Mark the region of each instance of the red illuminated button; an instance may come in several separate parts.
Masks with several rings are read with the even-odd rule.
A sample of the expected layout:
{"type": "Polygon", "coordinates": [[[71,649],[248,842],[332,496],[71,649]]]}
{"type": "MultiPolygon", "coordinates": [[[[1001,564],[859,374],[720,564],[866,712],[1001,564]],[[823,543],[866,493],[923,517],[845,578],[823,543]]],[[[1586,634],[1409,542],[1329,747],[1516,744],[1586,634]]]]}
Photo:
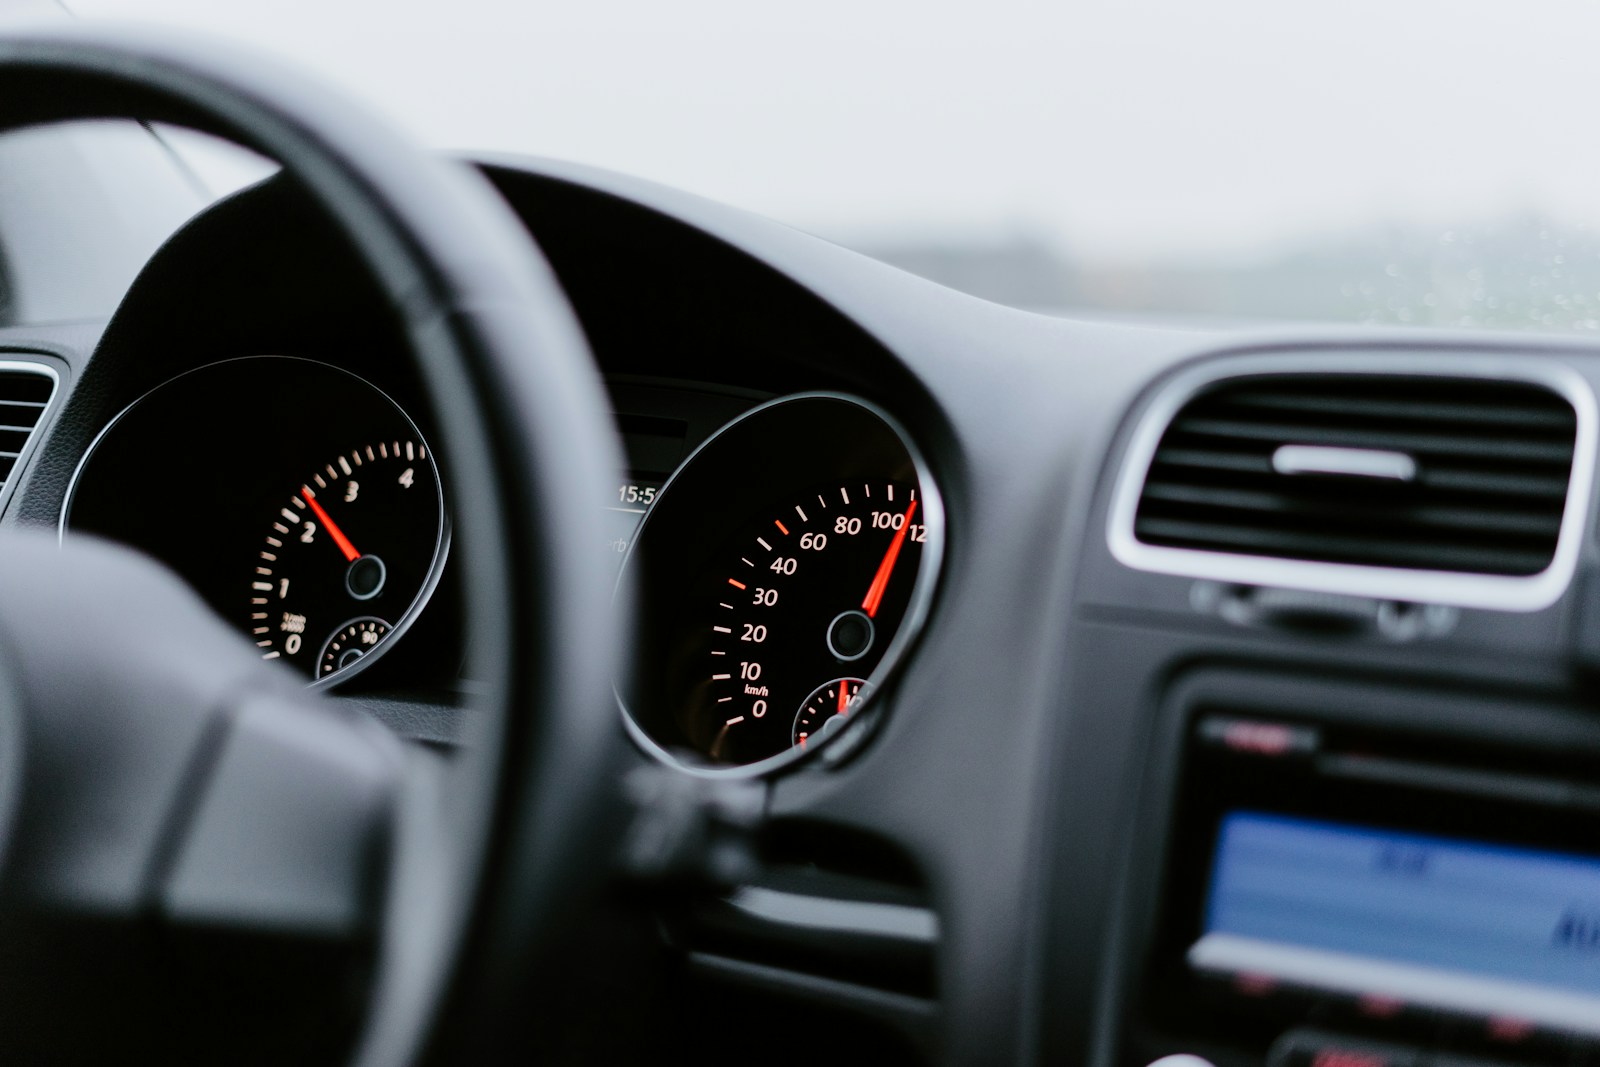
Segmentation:
{"type": "Polygon", "coordinates": [[[1417,1067],[1420,1057],[1415,1050],[1400,1046],[1378,1044],[1309,1031],[1297,1031],[1286,1035],[1275,1045],[1269,1058],[1270,1067],[1417,1067]]]}
{"type": "Polygon", "coordinates": [[[1203,743],[1240,755],[1275,758],[1304,757],[1315,754],[1320,746],[1320,733],[1313,728],[1285,723],[1219,716],[1211,716],[1201,721],[1198,734],[1203,743]]]}

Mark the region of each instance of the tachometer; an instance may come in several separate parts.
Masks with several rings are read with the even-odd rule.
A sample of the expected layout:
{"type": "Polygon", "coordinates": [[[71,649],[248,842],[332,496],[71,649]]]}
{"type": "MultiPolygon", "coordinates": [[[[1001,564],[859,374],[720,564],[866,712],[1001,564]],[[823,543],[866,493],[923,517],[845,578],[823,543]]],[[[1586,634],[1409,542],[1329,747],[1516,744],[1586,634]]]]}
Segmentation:
{"type": "Polygon", "coordinates": [[[425,445],[410,436],[365,443],[335,456],[315,470],[280,501],[258,551],[248,585],[250,632],[265,659],[282,659],[312,667],[318,680],[346,670],[374,651],[394,627],[383,612],[403,612],[415,600],[430,575],[439,522],[437,480],[425,445]]]}
{"type": "Polygon", "coordinates": [[[103,535],[144,550],[182,574],[216,611],[250,637],[263,657],[285,664],[315,683],[347,678],[370,664],[409,627],[439,580],[448,543],[448,525],[434,454],[419,428],[390,397],[359,377],[326,364],[288,357],[249,357],[212,364],[171,379],[126,408],[93,443],[69,489],[62,529],[103,535]]]}
{"type": "Polygon", "coordinates": [[[739,773],[772,769],[816,750],[864,718],[927,612],[940,554],[943,512],[922,464],[904,435],[884,414],[861,402],[837,396],[807,395],[764,404],[719,432],[664,486],[636,539],[626,573],[640,582],[644,621],[639,671],[624,687],[624,702],[637,738],[649,749],[672,762],[704,771],[739,768],[739,773]]]}

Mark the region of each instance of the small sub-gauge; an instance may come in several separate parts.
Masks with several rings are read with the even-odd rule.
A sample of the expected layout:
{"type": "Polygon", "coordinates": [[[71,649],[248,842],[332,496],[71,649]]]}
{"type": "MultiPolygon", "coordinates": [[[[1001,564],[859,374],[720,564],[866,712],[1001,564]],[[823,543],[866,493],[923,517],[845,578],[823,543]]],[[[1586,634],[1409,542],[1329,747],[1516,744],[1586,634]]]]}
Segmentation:
{"type": "Polygon", "coordinates": [[[793,745],[805,749],[814,741],[821,743],[847,724],[850,714],[858,708],[870,690],[865,679],[844,677],[820,685],[803,703],[796,716],[793,727],[793,745]]]}
{"type": "Polygon", "coordinates": [[[369,616],[353,620],[338,629],[324,644],[318,659],[318,677],[326,677],[352,666],[377,647],[378,643],[388,634],[391,628],[387,622],[379,618],[369,616]]]}

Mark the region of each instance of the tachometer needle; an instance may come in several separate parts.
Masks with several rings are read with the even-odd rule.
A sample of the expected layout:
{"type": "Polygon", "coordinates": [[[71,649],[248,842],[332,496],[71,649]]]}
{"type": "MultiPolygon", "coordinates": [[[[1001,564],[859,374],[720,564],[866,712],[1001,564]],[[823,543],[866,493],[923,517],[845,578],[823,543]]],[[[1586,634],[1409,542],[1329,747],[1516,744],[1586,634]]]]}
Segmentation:
{"type": "Polygon", "coordinates": [[[308,505],[329,534],[348,562],[354,562],[361,554],[316,499],[309,487],[303,485],[302,493],[308,505]]]}
{"type": "Polygon", "coordinates": [[[837,713],[844,716],[847,712],[847,706],[849,702],[849,697],[848,686],[845,682],[841,681],[839,689],[837,708],[837,713]]]}
{"type": "Polygon", "coordinates": [[[917,502],[914,498],[910,503],[899,528],[895,533],[860,608],[870,617],[874,617],[881,603],[917,506],[917,502]]]}

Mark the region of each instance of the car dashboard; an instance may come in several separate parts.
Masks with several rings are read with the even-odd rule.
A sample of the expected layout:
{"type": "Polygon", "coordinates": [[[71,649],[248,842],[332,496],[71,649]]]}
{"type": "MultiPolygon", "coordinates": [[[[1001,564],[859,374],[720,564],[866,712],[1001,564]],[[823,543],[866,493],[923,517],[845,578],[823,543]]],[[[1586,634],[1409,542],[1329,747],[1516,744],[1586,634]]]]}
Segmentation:
{"type": "MultiPolygon", "coordinates": [[[[635,677],[619,680],[616,716],[635,763],[757,790],[764,815],[759,870],[733,887],[655,913],[633,987],[566,1020],[621,1059],[810,1062],[844,1045],[884,1061],[1148,1064],[1178,1054],[1230,1064],[1576,1063],[1600,1050],[1600,738],[1592,691],[1600,660],[1600,566],[1592,523],[1600,351],[1555,337],[1298,326],[1217,329],[1071,320],[1007,309],[956,293],[786,227],[648,183],[547,160],[476,161],[537,241],[573,305],[605,381],[629,468],[566,507],[607,509],[621,595],[642,606],[635,677]]],[[[440,440],[396,320],[324,221],[280,178],[219,202],[182,228],[150,261],[108,324],[0,330],[0,354],[33,389],[14,403],[37,419],[4,490],[4,523],[110,536],[162,559],[263,650],[414,742],[450,751],[472,686],[449,556],[449,514],[468,508],[431,465],[440,440]]]]}

